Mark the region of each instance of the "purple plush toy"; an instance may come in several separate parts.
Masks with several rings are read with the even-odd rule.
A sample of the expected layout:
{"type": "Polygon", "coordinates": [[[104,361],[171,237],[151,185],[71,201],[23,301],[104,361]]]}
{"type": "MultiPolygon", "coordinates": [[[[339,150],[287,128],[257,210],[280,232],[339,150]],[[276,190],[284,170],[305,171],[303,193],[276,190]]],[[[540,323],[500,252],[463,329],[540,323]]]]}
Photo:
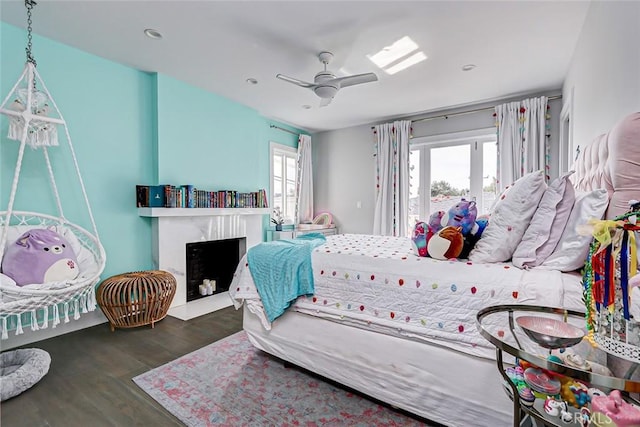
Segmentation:
{"type": "Polygon", "coordinates": [[[444,217],[445,213],[445,212],[441,210],[435,212],[430,215],[428,224],[431,228],[434,234],[435,233],[437,232],[445,226],[442,223],[442,218],[444,217]]]}
{"type": "Polygon", "coordinates": [[[449,218],[447,224],[449,226],[462,227],[462,234],[467,235],[473,229],[477,215],[476,201],[467,201],[466,199],[462,198],[460,202],[450,208],[449,213],[449,218]]]}
{"type": "Polygon", "coordinates": [[[24,233],[14,242],[8,245],[2,263],[2,272],[13,279],[19,287],[31,284],[38,284],[71,280],[77,277],[79,273],[76,256],[68,242],[56,232],[50,229],[33,229],[24,233]]]}

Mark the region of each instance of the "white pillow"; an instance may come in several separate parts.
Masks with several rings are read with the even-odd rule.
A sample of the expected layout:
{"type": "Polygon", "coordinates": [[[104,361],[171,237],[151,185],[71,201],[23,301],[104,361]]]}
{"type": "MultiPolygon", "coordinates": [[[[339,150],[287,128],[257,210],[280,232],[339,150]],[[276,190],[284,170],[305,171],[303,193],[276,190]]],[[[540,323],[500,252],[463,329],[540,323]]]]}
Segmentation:
{"type": "Polygon", "coordinates": [[[518,245],[513,255],[512,262],[517,268],[526,268],[540,265],[551,255],[558,243],[569,218],[575,199],[575,193],[572,182],[567,178],[574,172],[572,171],[555,179],[544,192],[536,211],[521,241],[518,245]]]}
{"type": "Polygon", "coordinates": [[[608,192],[604,189],[598,189],[588,192],[580,192],[576,194],[576,200],[561,238],[555,250],[541,265],[544,268],[558,270],[565,272],[573,271],[583,267],[588,253],[590,244],[593,236],[589,234],[582,235],[577,232],[577,227],[588,223],[589,219],[602,219],[608,205],[608,192]]]}
{"type": "Polygon", "coordinates": [[[536,210],[541,198],[547,187],[544,181],[544,175],[542,171],[536,171],[524,176],[519,179],[500,196],[490,217],[489,222],[480,239],[469,255],[471,261],[482,263],[504,262],[510,259],[521,240],[536,210]]]}

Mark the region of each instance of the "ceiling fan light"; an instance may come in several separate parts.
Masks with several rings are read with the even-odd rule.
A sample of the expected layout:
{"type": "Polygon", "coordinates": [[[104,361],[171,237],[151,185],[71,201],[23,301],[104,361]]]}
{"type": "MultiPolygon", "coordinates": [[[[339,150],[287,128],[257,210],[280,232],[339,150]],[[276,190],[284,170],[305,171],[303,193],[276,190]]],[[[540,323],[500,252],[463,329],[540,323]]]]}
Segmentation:
{"type": "Polygon", "coordinates": [[[333,98],[336,94],[338,90],[336,87],[332,86],[319,86],[314,89],[314,91],[318,97],[323,98],[333,98]]]}

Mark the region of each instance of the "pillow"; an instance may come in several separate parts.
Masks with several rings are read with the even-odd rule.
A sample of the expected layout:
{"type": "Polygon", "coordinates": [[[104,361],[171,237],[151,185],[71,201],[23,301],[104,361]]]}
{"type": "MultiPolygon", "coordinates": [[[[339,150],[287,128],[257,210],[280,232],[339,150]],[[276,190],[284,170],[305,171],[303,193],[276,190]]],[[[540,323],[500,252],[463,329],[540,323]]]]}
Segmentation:
{"type": "Polygon", "coordinates": [[[58,282],[75,279],[79,272],[76,256],[70,244],[59,234],[51,229],[31,229],[21,235],[18,239],[7,246],[2,262],[2,273],[13,279],[19,287],[31,284],[40,284],[50,282],[58,282]]]}
{"type": "Polygon", "coordinates": [[[590,244],[592,240],[592,235],[588,234],[582,235],[577,232],[577,226],[587,224],[590,218],[598,219],[602,218],[608,206],[608,194],[606,189],[598,189],[588,192],[579,192],[576,196],[575,202],[566,226],[558,243],[553,253],[540,265],[545,268],[559,270],[565,272],[573,271],[583,267],[586,258],[588,254],[590,244]]]}
{"type": "Polygon", "coordinates": [[[490,220],[480,239],[469,255],[471,261],[482,263],[504,262],[510,259],[521,240],[546,188],[543,171],[537,171],[526,175],[517,180],[512,186],[506,189],[495,204],[490,220]]]}
{"type": "Polygon", "coordinates": [[[513,255],[513,264],[519,268],[533,267],[542,264],[551,254],[557,245],[566,225],[575,200],[575,191],[571,182],[568,178],[573,172],[573,170],[553,181],[545,191],[538,207],[521,241],[518,245],[513,255]]]}

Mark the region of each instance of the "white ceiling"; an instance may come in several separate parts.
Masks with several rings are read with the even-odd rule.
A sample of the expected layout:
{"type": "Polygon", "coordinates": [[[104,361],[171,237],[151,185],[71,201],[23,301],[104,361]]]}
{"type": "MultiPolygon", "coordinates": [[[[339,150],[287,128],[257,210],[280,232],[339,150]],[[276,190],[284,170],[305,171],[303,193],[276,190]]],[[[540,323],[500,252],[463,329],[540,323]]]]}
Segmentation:
{"type": "MultiPolygon", "coordinates": [[[[158,72],[192,84],[253,108],[265,116],[311,131],[336,129],[455,106],[466,105],[513,95],[560,89],[589,6],[587,1],[194,1],[100,1],[94,0],[74,1],[40,0],[34,10],[33,27],[35,33],[94,54],[141,70],[158,72]],[[316,55],[325,49],[336,55],[328,68],[340,75],[375,72],[380,81],[342,89],[328,107],[319,108],[319,98],[311,91],[274,78],[277,72],[309,82],[322,67],[316,55]],[[394,75],[387,75],[367,59],[366,55],[374,53],[405,35],[411,37],[428,56],[427,60],[394,75]],[[158,29],[165,37],[154,41],[143,34],[145,28],[158,29]],[[460,68],[467,63],[477,64],[475,71],[463,72],[460,68]],[[257,78],[258,85],[247,85],[246,78],[257,78]]],[[[25,27],[26,15],[23,1],[1,0],[0,19],[16,26],[25,27]]],[[[35,43],[34,54],[38,59],[38,47],[35,43]]]]}

